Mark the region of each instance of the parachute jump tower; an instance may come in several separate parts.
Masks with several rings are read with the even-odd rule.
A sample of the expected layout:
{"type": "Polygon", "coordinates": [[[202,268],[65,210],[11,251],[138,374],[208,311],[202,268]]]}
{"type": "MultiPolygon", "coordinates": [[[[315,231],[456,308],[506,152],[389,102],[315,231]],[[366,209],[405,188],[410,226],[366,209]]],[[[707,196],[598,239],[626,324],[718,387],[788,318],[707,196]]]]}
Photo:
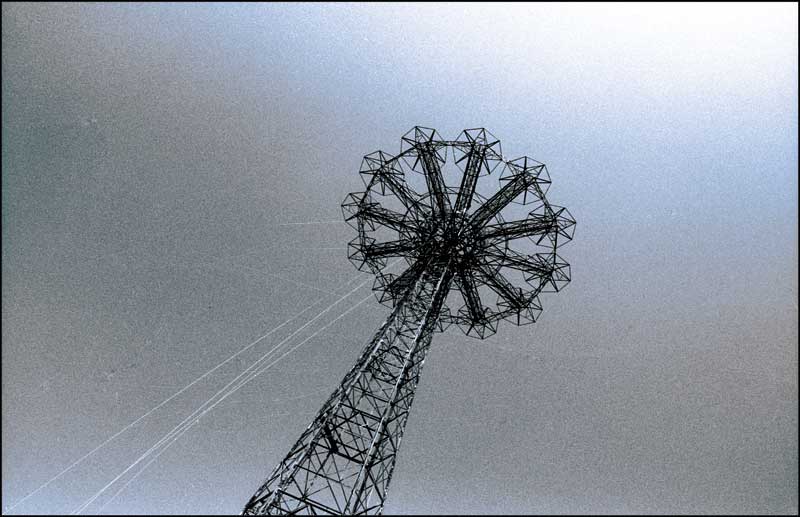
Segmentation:
{"type": "Polygon", "coordinates": [[[360,270],[368,270],[377,277],[373,287],[380,302],[393,308],[353,366],[282,461],[247,503],[242,514],[332,514],[336,515],[381,514],[400,442],[433,333],[454,323],[469,336],[484,338],[496,332],[498,321],[507,319],[517,325],[533,323],[541,312],[539,293],[560,291],[570,281],[570,266],[556,254],[557,248],[572,238],[575,222],[567,210],[549,203],[544,196],[551,182],[545,165],[527,157],[506,161],[501,153],[500,142],[484,129],[465,129],[454,142],[442,140],[433,128],[415,127],[402,138],[401,151],[396,157],[380,151],[365,156],[360,172],[367,190],[349,194],[342,205],[345,219],[359,234],[349,245],[349,257],[360,270]],[[397,273],[388,272],[399,262],[405,262],[405,269],[397,273]],[[481,194],[484,183],[491,184],[487,193],[481,194]]]}

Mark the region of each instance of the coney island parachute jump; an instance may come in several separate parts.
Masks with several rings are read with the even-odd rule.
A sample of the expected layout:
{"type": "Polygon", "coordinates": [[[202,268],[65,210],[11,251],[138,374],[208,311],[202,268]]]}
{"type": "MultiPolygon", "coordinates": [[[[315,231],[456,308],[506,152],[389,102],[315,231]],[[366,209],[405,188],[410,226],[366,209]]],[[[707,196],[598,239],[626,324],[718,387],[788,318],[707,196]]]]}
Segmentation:
{"type": "Polygon", "coordinates": [[[433,128],[415,127],[402,138],[400,153],[396,157],[380,151],[365,156],[360,171],[367,190],[347,195],[342,207],[345,219],[358,233],[349,246],[349,256],[359,270],[372,272],[376,278],[374,285],[379,301],[394,308],[348,373],[289,452],[245,506],[243,514],[381,514],[396,457],[422,367],[434,333],[454,324],[469,336],[484,338],[496,332],[501,319],[520,325],[534,323],[542,311],[539,294],[560,291],[570,280],[570,267],[556,252],[573,237],[575,222],[566,208],[550,204],[545,196],[551,182],[545,165],[525,156],[506,161],[498,140],[483,128],[464,130],[456,140],[443,140],[433,128]]]}

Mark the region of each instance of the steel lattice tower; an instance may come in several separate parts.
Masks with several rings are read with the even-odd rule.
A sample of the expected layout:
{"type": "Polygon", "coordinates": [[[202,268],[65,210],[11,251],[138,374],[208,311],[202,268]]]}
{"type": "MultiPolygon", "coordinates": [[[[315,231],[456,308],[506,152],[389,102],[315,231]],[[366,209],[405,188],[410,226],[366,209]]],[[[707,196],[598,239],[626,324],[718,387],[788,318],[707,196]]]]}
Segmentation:
{"type": "Polygon", "coordinates": [[[505,161],[498,141],[484,129],[464,130],[456,141],[443,141],[433,128],[415,127],[402,138],[401,153],[394,157],[380,151],[365,156],[361,171],[367,190],[348,195],[342,206],[346,221],[359,232],[350,245],[350,258],[360,270],[366,269],[376,275],[375,290],[380,301],[394,308],[341,382],[290,451],[246,505],[243,514],[381,514],[398,449],[433,333],[455,323],[468,335],[483,338],[495,332],[498,320],[507,319],[518,325],[534,322],[540,313],[539,293],[559,291],[570,279],[569,265],[556,254],[557,248],[572,238],[575,222],[566,209],[549,204],[544,196],[550,181],[545,165],[526,157],[505,161]],[[479,191],[479,179],[498,171],[501,187],[485,197],[479,191]],[[401,274],[389,273],[392,257],[404,258],[408,266],[401,274]],[[522,209],[523,217],[506,222],[514,207],[522,209]]]}

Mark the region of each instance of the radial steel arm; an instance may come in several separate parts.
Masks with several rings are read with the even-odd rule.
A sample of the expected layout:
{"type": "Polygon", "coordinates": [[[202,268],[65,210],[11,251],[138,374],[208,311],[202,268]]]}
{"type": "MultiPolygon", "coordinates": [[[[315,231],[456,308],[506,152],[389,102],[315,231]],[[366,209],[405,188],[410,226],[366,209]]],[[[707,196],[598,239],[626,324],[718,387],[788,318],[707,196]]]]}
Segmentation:
{"type": "Polygon", "coordinates": [[[502,252],[494,250],[487,252],[486,256],[487,260],[497,264],[499,266],[503,266],[521,271],[535,277],[547,277],[552,275],[554,269],[550,260],[551,254],[541,254],[527,255],[510,250],[502,252]]]}
{"type": "Polygon", "coordinates": [[[478,228],[482,226],[524,191],[536,182],[537,178],[534,174],[523,173],[512,177],[501,189],[490,198],[470,216],[469,222],[474,228],[478,228]]]}
{"type": "Polygon", "coordinates": [[[520,308],[524,307],[527,302],[522,290],[512,285],[501,273],[491,270],[484,265],[480,265],[477,270],[484,281],[499,295],[508,302],[510,306],[520,308]]]}
{"type": "Polygon", "coordinates": [[[441,168],[439,164],[433,144],[429,143],[426,143],[417,145],[418,159],[422,164],[428,189],[433,199],[432,207],[434,211],[434,215],[443,219],[450,208],[450,204],[442,174],[441,168]]]}
{"type": "Polygon", "coordinates": [[[454,218],[459,214],[464,214],[470,207],[480,172],[484,165],[484,159],[486,150],[484,146],[478,145],[472,145],[467,155],[467,163],[458,193],[454,210],[454,218]]]}
{"type": "Polygon", "coordinates": [[[404,215],[385,208],[378,203],[363,203],[358,209],[354,217],[358,217],[379,225],[383,225],[401,232],[412,232],[416,230],[416,225],[411,221],[407,220],[404,215]]]}
{"type": "Polygon", "coordinates": [[[505,222],[484,227],[481,235],[488,240],[493,241],[503,241],[537,235],[541,235],[540,239],[550,233],[558,232],[559,228],[555,217],[544,215],[532,215],[526,219],[517,221],[505,222]]]}
{"type": "Polygon", "coordinates": [[[392,192],[408,210],[415,211],[418,209],[419,201],[420,196],[409,187],[395,174],[390,173],[383,169],[376,172],[372,181],[378,181],[392,192]]]}
{"type": "Polygon", "coordinates": [[[484,318],[484,309],[478,293],[475,280],[469,271],[458,270],[456,281],[464,298],[469,315],[477,322],[481,322],[484,318]]]}
{"type": "Polygon", "coordinates": [[[367,245],[364,250],[364,256],[368,258],[383,258],[393,256],[402,256],[412,252],[416,249],[417,243],[410,239],[399,239],[399,240],[367,245]]]}

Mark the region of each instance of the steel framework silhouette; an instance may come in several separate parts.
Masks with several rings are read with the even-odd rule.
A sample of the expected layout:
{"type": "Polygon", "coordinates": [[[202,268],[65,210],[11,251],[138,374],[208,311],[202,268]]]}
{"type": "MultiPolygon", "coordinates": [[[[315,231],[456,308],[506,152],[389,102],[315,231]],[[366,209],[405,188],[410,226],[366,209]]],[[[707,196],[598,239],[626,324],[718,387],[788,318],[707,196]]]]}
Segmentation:
{"type": "Polygon", "coordinates": [[[415,127],[402,138],[401,153],[394,157],[380,151],[365,156],[360,172],[367,190],[349,194],[342,205],[345,219],[359,234],[349,245],[349,257],[360,270],[368,270],[377,277],[373,287],[380,301],[394,308],[364,349],[359,358],[288,453],[245,506],[243,514],[381,514],[400,442],[433,333],[455,323],[468,335],[483,338],[494,333],[501,318],[519,325],[535,322],[540,312],[539,293],[559,291],[570,280],[570,266],[556,254],[557,248],[572,238],[576,222],[565,208],[549,204],[545,197],[550,181],[545,165],[526,157],[505,161],[498,140],[484,129],[465,129],[454,142],[442,140],[433,128],[415,127]],[[482,195],[483,178],[498,174],[501,187],[482,195]],[[398,275],[388,272],[390,257],[404,258],[408,267],[398,275]]]}

